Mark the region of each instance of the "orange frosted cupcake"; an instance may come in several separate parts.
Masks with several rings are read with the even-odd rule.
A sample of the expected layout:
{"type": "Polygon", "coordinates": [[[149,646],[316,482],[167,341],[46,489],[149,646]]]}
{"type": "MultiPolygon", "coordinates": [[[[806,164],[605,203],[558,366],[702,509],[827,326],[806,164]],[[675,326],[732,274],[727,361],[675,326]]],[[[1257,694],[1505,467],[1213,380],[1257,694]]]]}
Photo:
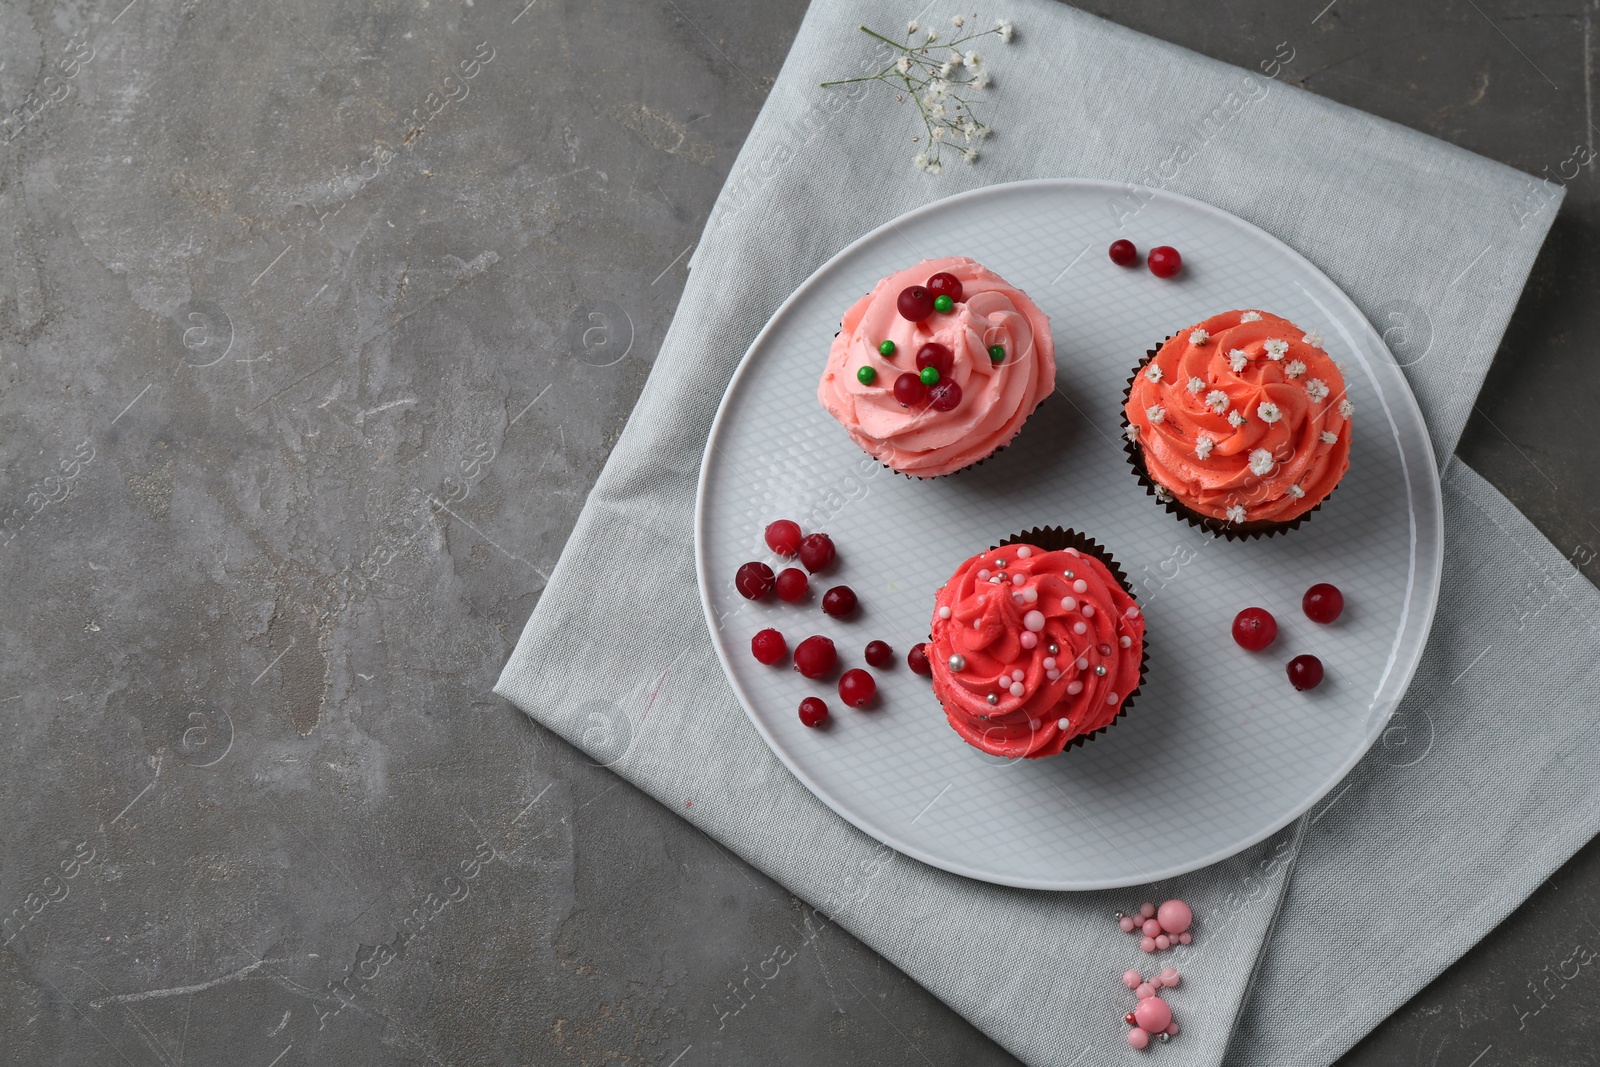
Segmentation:
{"type": "Polygon", "coordinates": [[[1352,409],[1341,372],[1316,337],[1278,316],[1263,312],[1235,310],[1211,317],[1172,337],[1142,361],[1129,383],[1124,410],[1126,450],[1137,476],[1169,511],[1211,532],[1231,538],[1269,535],[1295,528],[1331,494],[1349,467],[1352,409]]]}
{"type": "Polygon", "coordinates": [[[1070,745],[1083,744],[1127,710],[1142,681],[1145,667],[1145,620],[1114,560],[1095,541],[1069,529],[1035,529],[966,560],[938,592],[927,653],[934,691],[952,728],[967,742],[987,753],[1007,758],[1038,758],[1058,754],[1070,745]]]}

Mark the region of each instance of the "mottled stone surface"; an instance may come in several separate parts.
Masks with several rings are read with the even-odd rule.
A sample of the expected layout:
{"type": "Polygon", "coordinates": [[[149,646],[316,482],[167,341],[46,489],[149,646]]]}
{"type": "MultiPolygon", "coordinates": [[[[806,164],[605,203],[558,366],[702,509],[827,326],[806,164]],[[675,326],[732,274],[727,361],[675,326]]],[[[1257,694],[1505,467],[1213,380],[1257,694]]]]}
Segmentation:
{"type": "MultiPolygon", "coordinates": [[[[717,0],[368,3],[70,0],[0,7],[0,358],[0,718],[10,735],[0,762],[0,1063],[21,1065],[186,1064],[1002,1064],[1010,1057],[841,931],[804,929],[797,900],[488,692],[648,372],[683,282],[687,253],[780,64],[804,5],[717,0]],[[726,991],[786,942],[798,957],[735,1014],[726,991]]],[[[1593,359],[1596,197],[1592,100],[1594,5],[1255,2],[1086,4],[1129,25],[1250,67],[1290,44],[1284,79],[1567,184],[1569,196],[1459,450],[1595,578],[1600,485],[1590,425],[1600,386],[1593,359]]],[[[1600,987],[1591,965],[1570,976],[1573,945],[1600,942],[1600,851],[1589,847],[1509,921],[1346,1059],[1358,1065],[1593,1063],[1600,987]]]]}

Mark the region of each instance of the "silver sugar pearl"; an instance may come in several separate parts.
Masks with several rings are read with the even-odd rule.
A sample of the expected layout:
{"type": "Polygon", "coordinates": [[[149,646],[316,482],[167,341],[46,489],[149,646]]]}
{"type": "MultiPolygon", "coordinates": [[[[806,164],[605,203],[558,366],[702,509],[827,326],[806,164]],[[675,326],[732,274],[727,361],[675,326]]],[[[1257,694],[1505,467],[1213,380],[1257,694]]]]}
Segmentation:
{"type": "Polygon", "coordinates": [[[1071,570],[1065,570],[1063,573],[1065,577],[1070,579],[1075,577],[1075,573],[1071,570]]]}
{"type": "Polygon", "coordinates": [[[994,693],[989,693],[986,698],[987,702],[991,705],[997,705],[999,701],[998,695],[994,693]]]}
{"type": "Polygon", "coordinates": [[[1107,669],[1104,664],[1095,665],[1094,672],[1097,676],[1105,676],[1107,673],[1107,669]]]}
{"type": "Polygon", "coordinates": [[[1054,656],[1059,654],[1059,646],[1053,642],[1048,645],[1048,651],[1050,655],[1054,656]]]}
{"type": "Polygon", "coordinates": [[[1003,556],[995,559],[994,563],[995,567],[1004,568],[1008,565],[1008,561],[1003,556]]]}
{"type": "Polygon", "coordinates": [[[1163,1043],[1166,1043],[1170,1041],[1170,1035],[1165,1032],[1161,1032],[1158,1036],[1158,1040],[1163,1043]]]}
{"type": "Polygon", "coordinates": [[[1119,911],[1114,913],[1114,917],[1119,921],[1126,916],[1124,912],[1119,911]]]}
{"type": "Polygon", "coordinates": [[[967,664],[963,655],[956,654],[949,657],[948,666],[952,671],[957,672],[964,670],[967,664]]]}

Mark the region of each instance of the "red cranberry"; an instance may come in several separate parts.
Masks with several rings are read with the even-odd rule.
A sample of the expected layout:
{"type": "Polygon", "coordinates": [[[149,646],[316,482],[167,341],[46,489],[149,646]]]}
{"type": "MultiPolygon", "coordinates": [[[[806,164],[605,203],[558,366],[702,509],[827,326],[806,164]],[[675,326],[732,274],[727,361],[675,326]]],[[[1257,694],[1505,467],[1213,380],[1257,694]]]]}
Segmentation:
{"type": "Polygon", "coordinates": [[[799,548],[799,556],[802,563],[808,571],[815,573],[829,566],[836,558],[836,551],[833,543],[828,535],[823,533],[815,533],[803,538],[799,548]]]}
{"type": "Polygon", "coordinates": [[[1296,690],[1302,691],[1314,688],[1322,682],[1324,675],[1324,669],[1320,659],[1313,655],[1305,654],[1293,658],[1287,665],[1287,674],[1291,683],[1296,690]]]}
{"type": "Polygon", "coordinates": [[[916,356],[916,366],[919,371],[929,366],[933,366],[938,370],[941,380],[950,377],[953,371],[953,353],[949,347],[939,342],[928,342],[921,347],[916,356]]]}
{"type": "Polygon", "coordinates": [[[870,702],[876,694],[876,684],[871,674],[864,670],[857,668],[845,672],[838,683],[838,689],[841,700],[848,706],[859,708],[870,702]]]}
{"type": "Polygon", "coordinates": [[[864,652],[864,658],[869,665],[880,669],[887,668],[892,665],[894,659],[893,650],[887,643],[880,640],[875,640],[868,643],[864,652]]]}
{"type": "Polygon", "coordinates": [[[816,697],[806,697],[799,704],[799,718],[805,726],[813,728],[819,727],[825,724],[829,717],[828,708],[824,701],[816,697]]]}
{"type": "Polygon", "coordinates": [[[1138,252],[1134,243],[1126,239],[1119,239],[1109,246],[1109,256],[1114,264],[1124,267],[1134,266],[1138,260],[1138,252]]]}
{"type": "Polygon", "coordinates": [[[804,676],[813,679],[825,677],[836,667],[837,656],[834,644],[831,639],[823,636],[811,636],[802,641],[795,649],[793,656],[796,670],[804,676]]]}
{"type": "Polygon", "coordinates": [[[919,322],[929,317],[934,311],[934,295],[924,286],[911,286],[901,291],[897,299],[897,307],[900,315],[911,322],[919,322]]]}
{"type": "Polygon", "coordinates": [[[961,388],[955,381],[941,381],[929,389],[929,398],[930,406],[935,410],[943,412],[955,409],[960,403],[962,396],[961,388]]]}
{"type": "Polygon", "coordinates": [[[765,531],[765,541],[769,548],[778,555],[791,558],[798,552],[802,537],[801,527],[791,520],[783,519],[769,524],[765,531]]]}
{"type": "Polygon", "coordinates": [[[782,634],[776,629],[769,628],[759,631],[751,640],[752,655],[761,663],[767,665],[774,665],[781,661],[788,651],[786,642],[782,634]]]}
{"type": "Polygon", "coordinates": [[[1233,638],[1240,646],[1250,651],[1257,652],[1269,646],[1276,638],[1278,629],[1274,616],[1265,609],[1257,607],[1248,607],[1237,614],[1232,626],[1233,638]]]}
{"type": "Polygon", "coordinates": [[[790,567],[779,573],[775,583],[778,596],[783,601],[793,603],[804,599],[809,594],[809,583],[806,573],[798,568],[790,567]]]}
{"type": "Polygon", "coordinates": [[[960,302],[963,298],[963,286],[960,280],[953,274],[946,272],[934,273],[927,281],[926,287],[933,296],[946,295],[956,302],[960,302]]]}
{"type": "Polygon", "coordinates": [[[847,586],[842,585],[828,589],[822,599],[822,609],[828,615],[837,618],[845,618],[854,613],[858,605],[858,599],[855,593],[847,586]]]}
{"type": "Polygon", "coordinates": [[[1147,259],[1147,264],[1151,272],[1157,276],[1165,278],[1175,276],[1182,268],[1182,259],[1177,250],[1169,246],[1159,246],[1150,250],[1147,259]]]}
{"type": "Polygon", "coordinates": [[[907,665],[914,673],[924,676],[930,676],[932,672],[926,652],[926,643],[918,643],[911,648],[907,655],[907,665]]]}
{"type": "Polygon", "coordinates": [[[771,568],[764,563],[752,561],[741,565],[736,574],[735,584],[739,594],[752,601],[762,599],[773,589],[774,577],[771,568]]]}
{"type": "Polygon", "coordinates": [[[920,375],[908,372],[900,375],[896,378],[893,388],[894,397],[903,407],[921,407],[928,400],[928,387],[921,382],[920,375]]]}
{"type": "Polygon", "coordinates": [[[1308,617],[1317,623],[1328,624],[1338,619],[1343,612],[1344,600],[1342,593],[1336,586],[1326,583],[1319,583],[1309,588],[1303,598],[1303,610],[1308,617]]]}

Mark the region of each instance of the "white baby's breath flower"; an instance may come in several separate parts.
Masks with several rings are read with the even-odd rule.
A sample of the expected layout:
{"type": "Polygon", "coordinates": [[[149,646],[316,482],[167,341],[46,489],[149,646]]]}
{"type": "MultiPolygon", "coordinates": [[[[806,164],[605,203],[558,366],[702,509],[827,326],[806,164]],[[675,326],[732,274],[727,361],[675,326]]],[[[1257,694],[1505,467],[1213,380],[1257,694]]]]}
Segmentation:
{"type": "Polygon", "coordinates": [[[969,50],[964,57],[964,64],[970,69],[976,70],[983,66],[983,60],[980,54],[975,51],[969,50]]]}
{"type": "Polygon", "coordinates": [[[1236,410],[1228,412],[1227,418],[1230,424],[1236,427],[1243,425],[1245,418],[1243,414],[1236,410]]]}
{"type": "Polygon", "coordinates": [[[1262,317],[1260,313],[1255,311],[1246,311],[1241,316],[1241,323],[1246,322],[1261,321],[1262,317]]]}
{"type": "Polygon", "coordinates": [[[1282,417],[1282,413],[1276,404],[1269,401],[1260,401],[1257,406],[1256,413],[1259,418],[1270,425],[1279,421],[1282,417]]]}
{"type": "Polygon", "coordinates": [[[957,28],[964,26],[966,20],[964,16],[958,13],[951,18],[952,25],[957,28]]]}
{"type": "Polygon", "coordinates": [[[928,172],[935,175],[942,173],[942,164],[940,160],[935,158],[930,161],[927,167],[928,172]]]}
{"type": "Polygon", "coordinates": [[[1236,504],[1229,507],[1226,512],[1227,520],[1231,523],[1242,523],[1247,521],[1247,514],[1245,509],[1242,505],[1236,504]]]}
{"type": "MultiPolygon", "coordinates": [[[[939,126],[933,128],[931,135],[934,141],[943,141],[945,138],[945,127],[939,126]]],[[[934,113],[930,110],[930,116],[934,113]]],[[[939,110],[942,112],[942,106],[939,110]]]]}
{"type": "Polygon", "coordinates": [[[1305,384],[1305,389],[1310,399],[1314,401],[1321,401],[1329,395],[1329,389],[1325,382],[1317,378],[1311,378],[1305,384]]]}
{"type": "Polygon", "coordinates": [[[1174,495],[1170,489],[1164,485],[1157,483],[1154,492],[1155,498],[1158,502],[1165,503],[1173,499],[1174,495]]]}
{"type": "Polygon", "coordinates": [[[1153,383],[1159,383],[1162,379],[1163,374],[1160,367],[1153,362],[1145,369],[1145,377],[1153,383]]]}
{"type": "Polygon", "coordinates": [[[1307,332],[1302,339],[1303,343],[1319,349],[1324,347],[1323,339],[1320,334],[1313,332],[1307,332]]]}
{"type": "Polygon", "coordinates": [[[896,70],[903,74],[909,73],[911,66],[911,59],[907,56],[901,56],[895,63],[896,70]]]}
{"type": "Polygon", "coordinates": [[[914,156],[913,162],[915,166],[924,170],[928,169],[929,160],[926,154],[920,152],[914,156]]]}
{"type": "Polygon", "coordinates": [[[1158,424],[1162,422],[1166,414],[1164,408],[1160,405],[1153,405],[1147,409],[1146,414],[1152,424],[1158,424]]]}
{"type": "MultiPolygon", "coordinates": [[[[947,113],[943,103],[936,102],[929,107],[928,112],[930,118],[937,119],[941,119],[945,117],[947,113]]],[[[944,127],[935,127],[935,132],[939,134],[941,139],[944,132],[944,127]]]]}
{"type": "Polygon", "coordinates": [[[1287,342],[1280,340],[1268,340],[1264,343],[1264,347],[1269,357],[1274,360],[1280,360],[1287,354],[1288,348],[1287,342]]]}
{"type": "Polygon", "coordinates": [[[1351,418],[1354,408],[1353,403],[1347,398],[1339,400],[1338,408],[1340,415],[1347,419],[1351,418]]]}
{"type": "Polygon", "coordinates": [[[1139,428],[1137,424],[1129,424],[1124,430],[1124,437],[1131,442],[1137,442],[1139,435],[1139,428]]]}
{"type": "Polygon", "coordinates": [[[1197,437],[1195,448],[1195,453],[1198,458],[1203,459],[1208,458],[1215,444],[1215,440],[1211,437],[1203,434],[1197,437]]]}
{"type": "Polygon", "coordinates": [[[926,32],[925,38],[927,42],[933,42],[937,40],[939,35],[937,29],[930,27],[926,32]]]}
{"type": "Polygon", "coordinates": [[[987,88],[991,83],[991,79],[987,69],[980,69],[972,75],[967,84],[969,88],[976,90],[982,90],[987,88]]]}
{"type": "Polygon", "coordinates": [[[1203,346],[1209,341],[1210,337],[1209,333],[1203,329],[1196,329],[1191,332],[1189,339],[1192,344],[1196,346],[1203,346]]]}
{"type": "Polygon", "coordinates": [[[1191,377],[1187,383],[1187,389],[1192,394],[1198,394],[1205,386],[1203,379],[1196,377],[1191,377]]]}
{"type": "Polygon", "coordinates": [[[1305,364],[1299,360],[1293,360],[1288,363],[1285,368],[1285,372],[1289,378],[1298,378],[1306,372],[1307,368],[1305,364]]]}
{"type": "Polygon", "coordinates": [[[921,28],[918,20],[912,19],[907,25],[907,34],[916,34],[921,28]]]}
{"type": "Polygon", "coordinates": [[[976,163],[980,157],[980,153],[978,149],[964,147],[959,149],[962,153],[966,161],[970,164],[976,163]]]}
{"type": "Polygon", "coordinates": [[[1272,452],[1259,448],[1251,451],[1248,462],[1250,471],[1259,476],[1263,476],[1269,473],[1275,464],[1272,452]]]}
{"type": "Polygon", "coordinates": [[[1232,369],[1236,373],[1242,372],[1248,361],[1248,356],[1246,352],[1241,349],[1236,348],[1229,351],[1228,355],[1232,369]]]}
{"type": "Polygon", "coordinates": [[[1287,491],[1289,495],[1297,499],[1303,498],[1305,494],[1303,489],[1297,484],[1291,484],[1287,491]]]}
{"type": "Polygon", "coordinates": [[[933,76],[929,81],[927,88],[928,92],[928,96],[923,99],[927,100],[930,97],[934,99],[939,99],[945,97],[948,93],[950,88],[950,84],[947,80],[933,76]]]}
{"type": "Polygon", "coordinates": [[[1324,430],[1320,435],[1320,440],[1324,443],[1329,444],[1333,444],[1337,442],[1338,436],[1336,432],[1324,430]]]}
{"type": "Polygon", "coordinates": [[[1001,41],[1008,44],[1012,41],[1014,33],[1014,26],[1009,20],[1003,19],[998,19],[995,25],[995,29],[1001,41]]]}
{"type": "Polygon", "coordinates": [[[1206,405],[1212,409],[1216,414],[1221,414],[1228,408],[1230,401],[1228,394],[1221,390],[1211,390],[1206,397],[1206,405]]]}
{"type": "Polygon", "coordinates": [[[974,139],[981,140],[988,138],[992,132],[991,128],[985,124],[974,122],[971,127],[972,131],[972,135],[974,139]]]}
{"type": "Polygon", "coordinates": [[[938,75],[942,78],[949,79],[955,71],[957,64],[952,60],[947,59],[938,69],[938,75]]]}

